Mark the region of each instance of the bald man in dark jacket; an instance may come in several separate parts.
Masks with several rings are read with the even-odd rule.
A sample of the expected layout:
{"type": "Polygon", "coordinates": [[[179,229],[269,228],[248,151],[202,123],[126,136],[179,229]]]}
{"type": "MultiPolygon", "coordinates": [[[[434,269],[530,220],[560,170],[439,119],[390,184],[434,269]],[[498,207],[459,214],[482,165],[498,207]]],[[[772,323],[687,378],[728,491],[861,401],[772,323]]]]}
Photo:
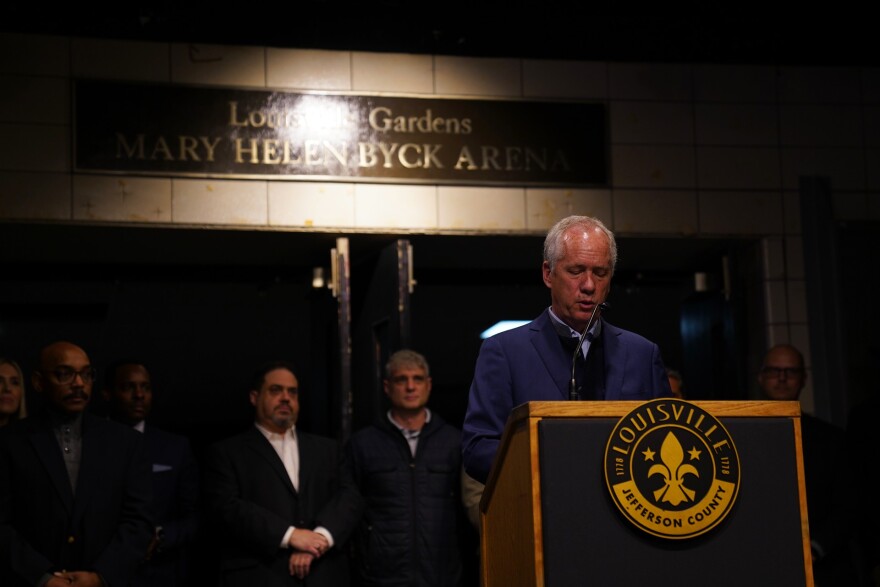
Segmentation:
{"type": "Polygon", "coordinates": [[[74,583],[80,587],[121,587],[128,585],[152,537],[153,526],[149,513],[151,494],[150,470],[141,435],[126,426],[91,415],[85,411],[91,395],[94,371],[85,352],[72,343],[60,342],[47,346],[40,355],[39,368],[33,379],[34,389],[46,398],[47,409],[4,428],[0,434],[0,583],[3,587],[64,586],[74,583]]]}

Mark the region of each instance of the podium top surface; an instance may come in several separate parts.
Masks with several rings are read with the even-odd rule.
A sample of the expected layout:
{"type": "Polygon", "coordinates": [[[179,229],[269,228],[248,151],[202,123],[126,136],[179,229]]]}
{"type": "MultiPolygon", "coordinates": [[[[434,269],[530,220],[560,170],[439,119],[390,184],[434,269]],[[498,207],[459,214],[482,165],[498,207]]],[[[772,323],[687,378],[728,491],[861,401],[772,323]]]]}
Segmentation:
{"type": "MultiPolygon", "coordinates": [[[[534,401],[522,404],[514,408],[510,418],[513,421],[531,418],[556,418],[623,417],[645,401],[534,401]]],[[[801,410],[799,401],[695,401],[691,402],[716,417],[800,417],[801,410]]]]}

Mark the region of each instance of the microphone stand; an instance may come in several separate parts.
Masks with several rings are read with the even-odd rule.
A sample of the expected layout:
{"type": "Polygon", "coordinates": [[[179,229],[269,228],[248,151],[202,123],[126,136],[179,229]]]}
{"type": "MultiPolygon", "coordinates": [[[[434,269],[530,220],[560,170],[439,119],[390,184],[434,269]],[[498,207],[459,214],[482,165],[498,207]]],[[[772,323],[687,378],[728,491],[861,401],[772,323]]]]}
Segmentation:
{"type": "Polygon", "coordinates": [[[576,376],[576,361],[584,342],[586,335],[593,325],[599,309],[606,310],[611,306],[606,302],[602,302],[594,307],[586,326],[580,335],[575,351],[572,358],[572,364],[569,394],[569,401],[578,401],[580,397],[577,391],[576,376]]]}

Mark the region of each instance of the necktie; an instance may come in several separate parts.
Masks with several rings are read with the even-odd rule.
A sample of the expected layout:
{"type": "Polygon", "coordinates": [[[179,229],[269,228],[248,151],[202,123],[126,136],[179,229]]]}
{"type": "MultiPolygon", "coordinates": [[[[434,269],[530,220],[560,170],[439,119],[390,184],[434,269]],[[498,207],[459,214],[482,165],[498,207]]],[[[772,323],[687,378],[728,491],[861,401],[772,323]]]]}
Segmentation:
{"type": "Polygon", "coordinates": [[[606,396],[605,381],[605,371],[604,348],[601,335],[591,342],[584,366],[584,375],[583,384],[584,390],[581,399],[590,400],[604,400],[606,396]]]}
{"type": "Polygon", "coordinates": [[[574,355],[579,339],[574,337],[561,335],[560,339],[569,357],[573,358],[575,364],[574,367],[575,389],[578,395],[578,399],[592,399],[584,396],[584,385],[585,381],[586,365],[583,353],[583,349],[578,350],[577,355],[574,355]]]}
{"type": "MultiPolygon", "coordinates": [[[[604,351],[601,336],[592,341],[591,339],[586,359],[583,355],[582,348],[575,358],[575,374],[576,389],[580,400],[601,400],[605,398],[605,382],[604,351]]],[[[572,337],[560,336],[561,341],[569,356],[573,355],[579,339],[572,337]]]]}

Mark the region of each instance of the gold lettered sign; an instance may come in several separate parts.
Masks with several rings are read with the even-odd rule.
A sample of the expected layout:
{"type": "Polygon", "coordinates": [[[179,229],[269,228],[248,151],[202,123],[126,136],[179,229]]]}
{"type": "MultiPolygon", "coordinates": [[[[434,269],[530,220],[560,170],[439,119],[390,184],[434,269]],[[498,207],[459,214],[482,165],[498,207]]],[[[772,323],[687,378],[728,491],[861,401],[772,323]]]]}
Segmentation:
{"type": "Polygon", "coordinates": [[[730,512],[736,500],[740,483],[740,469],[739,458],[732,438],[720,421],[696,405],[686,401],[673,399],[659,399],[643,403],[618,421],[608,441],[605,452],[605,479],[613,501],[626,519],[640,530],[661,538],[684,539],[699,536],[718,526],[730,512]]]}
{"type": "Polygon", "coordinates": [[[609,184],[606,105],[597,103],[467,100],[339,94],[325,94],[84,80],[74,80],[74,169],[80,172],[240,178],[454,184],[602,186],[609,184]]]}

